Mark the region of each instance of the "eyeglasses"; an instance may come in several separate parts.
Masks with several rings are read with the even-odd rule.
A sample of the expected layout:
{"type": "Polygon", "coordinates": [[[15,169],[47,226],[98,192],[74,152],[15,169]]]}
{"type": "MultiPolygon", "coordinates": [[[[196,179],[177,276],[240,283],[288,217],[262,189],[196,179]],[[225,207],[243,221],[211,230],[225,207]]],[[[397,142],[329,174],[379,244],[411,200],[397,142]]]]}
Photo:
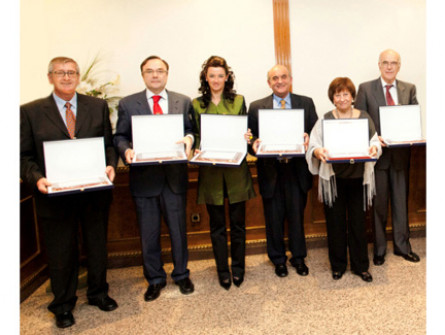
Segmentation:
{"type": "Polygon", "coordinates": [[[385,67],[386,67],[390,66],[395,67],[399,65],[399,62],[392,62],[384,61],[380,63],[385,67]]]}
{"type": "Polygon", "coordinates": [[[51,73],[55,75],[56,77],[61,78],[65,77],[66,74],[69,78],[72,78],[78,75],[78,72],[74,71],[52,71],[51,73]]]}
{"type": "Polygon", "coordinates": [[[144,69],[143,74],[153,75],[155,73],[158,75],[163,75],[167,73],[168,71],[161,69],[154,70],[150,69],[146,70],[145,71],[144,69]]]}

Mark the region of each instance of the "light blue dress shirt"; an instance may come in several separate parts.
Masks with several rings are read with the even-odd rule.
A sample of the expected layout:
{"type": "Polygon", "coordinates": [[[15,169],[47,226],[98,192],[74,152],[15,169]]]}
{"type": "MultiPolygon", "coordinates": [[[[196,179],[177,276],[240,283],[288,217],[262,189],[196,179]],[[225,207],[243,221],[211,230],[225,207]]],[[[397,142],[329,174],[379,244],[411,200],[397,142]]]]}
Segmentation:
{"type": "Polygon", "coordinates": [[[53,96],[56,103],[58,109],[65,124],[66,126],[66,108],[65,106],[66,102],[69,102],[71,105],[71,109],[75,117],[77,118],[77,93],[74,94],[73,98],[69,101],[65,101],[59,97],[54,93],[53,92],[53,96]]]}

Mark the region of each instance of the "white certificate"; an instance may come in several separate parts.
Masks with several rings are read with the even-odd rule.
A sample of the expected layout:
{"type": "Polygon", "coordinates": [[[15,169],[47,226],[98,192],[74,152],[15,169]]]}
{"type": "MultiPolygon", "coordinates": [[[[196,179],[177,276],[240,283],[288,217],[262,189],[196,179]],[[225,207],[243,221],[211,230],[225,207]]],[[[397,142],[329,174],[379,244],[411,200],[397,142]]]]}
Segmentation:
{"type": "Polygon", "coordinates": [[[385,143],[389,146],[405,146],[417,144],[423,144],[426,142],[422,134],[421,111],[419,105],[400,105],[396,106],[383,106],[379,107],[381,137],[383,138],[385,143]]]}
{"type": "Polygon", "coordinates": [[[304,156],[305,152],[304,147],[304,109],[263,109],[258,111],[259,135],[261,142],[256,155],[259,157],[276,157],[285,156],[289,157],[296,156],[304,156]]]}
{"type": "Polygon", "coordinates": [[[190,162],[200,165],[235,166],[240,165],[247,153],[247,144],[244,135],[247,131],[247,115],[228,115],[206,114],[200,114],[201,138],[201,152],[193,157],[190,162]]]}
{"type": "Polygon", "coordinates": [[[58,195],[75,192],[96,190],[113,187],[105,172],[106,166],[104,143],[103,136],[98,138],[78,139],[43,142],[46,174],[46,177],[52,185],[48,188],[48,195],[58,195]]]}
{"type": "Polygon", "coordinates": [[[166,114],[164,115],[136,115],[132,116],[132,126],[133,148],[135,152],[133,159],[132,164],[137,165],[187,162],[187,158],[185,154],[183,143],[176,143],[184,137],[184,122],[182,114],[166,114]]]}
{"type": "Polygon", "coordinates": [[[323,132],[323,146],[327,149],[329,158],[327,162],[341,162],[345,161],[352,162],[372,160],[376,160],[369,156],[369,134],[368,119],[330,119],[328,120],[322,120],[323,132]]]}

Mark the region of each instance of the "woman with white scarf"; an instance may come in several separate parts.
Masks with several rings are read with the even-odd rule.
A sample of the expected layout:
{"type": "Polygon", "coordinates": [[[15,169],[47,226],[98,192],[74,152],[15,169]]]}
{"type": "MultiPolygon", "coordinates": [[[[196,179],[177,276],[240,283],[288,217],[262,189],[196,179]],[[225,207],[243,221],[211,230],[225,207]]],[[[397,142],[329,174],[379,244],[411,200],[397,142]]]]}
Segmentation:
{"type": "MultiPolygon", "coordinates": [[[[319,119],[312,130],[306,157],[311,173],[319,176],[318,196],[320,201],[323,201],[327,227],[329,258],[332,271],[333,279],[339,280],[347,269],[347,250],[349,246],[349,256],[351,264],[351,271],[367,282],[372,282],[372,275],[368,272],[369,266],[365,221],[366,208],[372,204],[372,198],[375,194],[374,166],[375,162],[370,161],[352,164],[346,163],[327,163],[328,151],[323,146],[322,119],[319,119]]],[[[324,115],[323,119],[368,118],[370,144],[369,155],[374,158],[378,158],[381,154],[381,146],[372,120],[367,112],[356,109],[352,107],[356,92],[355,86],[348,77],[339,77],[332,81],[328,90],[328,96],[336,108],[324,115]]]]}

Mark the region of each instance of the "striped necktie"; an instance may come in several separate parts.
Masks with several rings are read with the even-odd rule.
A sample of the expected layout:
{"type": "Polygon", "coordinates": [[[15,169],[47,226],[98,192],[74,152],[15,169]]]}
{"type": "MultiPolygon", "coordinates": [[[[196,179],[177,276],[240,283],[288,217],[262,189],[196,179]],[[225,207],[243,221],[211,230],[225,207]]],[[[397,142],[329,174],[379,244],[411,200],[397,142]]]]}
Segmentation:
{"type": "Polygon", "coordinates": [[[70,107],[71,107],[71,104],[68,102],[67,101],[65,105],[66,109],[66,122],[68,133],[69,131],[70,138],[74,138],[75,132],[75,127],[76,119],[73,112],[70,107]]]}

